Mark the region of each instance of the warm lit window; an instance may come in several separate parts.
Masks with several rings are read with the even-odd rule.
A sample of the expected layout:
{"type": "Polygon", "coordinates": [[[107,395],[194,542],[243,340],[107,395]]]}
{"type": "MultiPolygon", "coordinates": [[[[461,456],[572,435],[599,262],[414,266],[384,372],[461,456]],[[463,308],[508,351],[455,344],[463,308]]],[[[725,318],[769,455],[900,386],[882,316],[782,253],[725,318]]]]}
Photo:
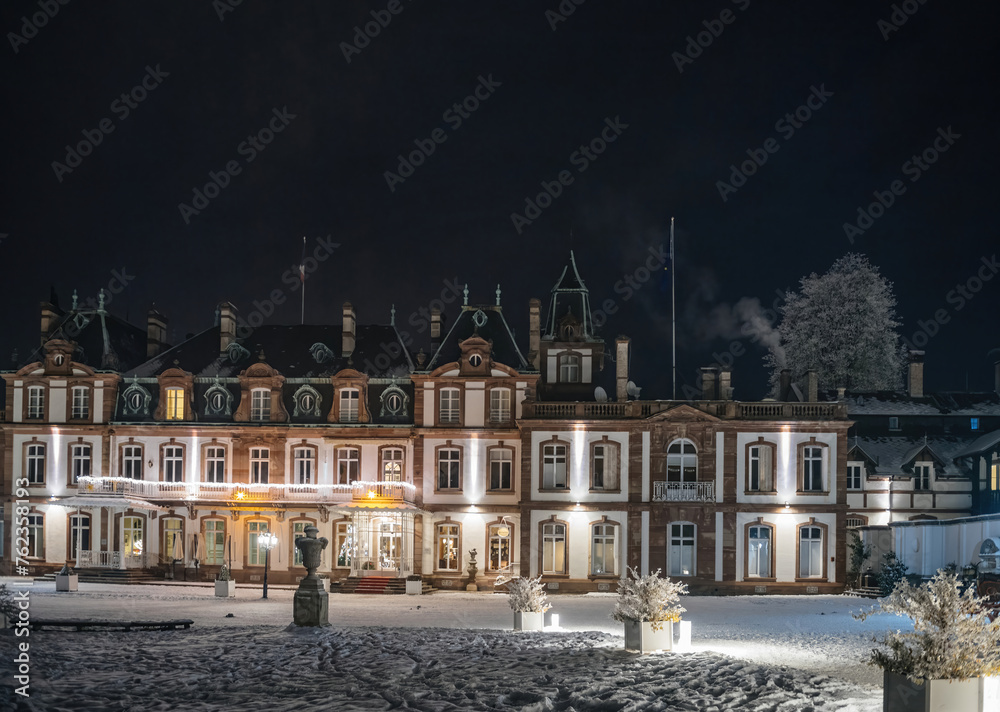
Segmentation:
{"type": "Polygon", "coordinates": [[[70,446],[70,484],[77,484],[80,478],[90,476],[91,472],[91,445],[86,443],[77,443],[70,446]]]}
{"type": "Polygon", "coordinates": [[[344,388],[339,391],[340,398],[339,413],[339,421],[343,423],[351,423],[358,422],[359,416],[360,390],[355,388],[344,388]]]}
{"type": "Polygon", "coordinates": [[[212,483],[221,483],[225,481],[225,448],[216,446],[210,446],[205,449],[206,456],[205,481],[212,483]]]}
{"type": "Polygon", "coordinates": [[[459,489],[461,485],[460,475],[461,469],[461,454],[459,449],[455,448],[442,448],[438,450],[438,489],[459,489]]]}
{"type": "Polygon", "coordinates": [[[184,390],[180,388],[168,388],[166,392],[167,401],[166,414],[166,420],[184,420],[184,390]]]}
{"type": "Polygon", "coordinates": [[[559,357],[559,382],[564,383],[576,383],[580,382],[580,360],[578,355],[574,354],[564,354],[559,357]]]}
{"type": "Polygon", "coordinates": [[[44,444],[29,444],[26,449],[26,470],[25,474],[29,485],[39,485],[44,484],[46,464],[46,452],[44,444]]]}
{"type": "Polygon", "coordinates": [[[669,446],[667,452],[667,482],[697,482],[697,453],[693,442],[686,440],[675,440],[669,446]]]}
{"type": "Polygon", "coordinates": [[[669,576],[692,576],[695,572],[695,525],[690,523],[672,523],[670,527],[669,556],[669,576]]]}
{"type": "Polygon", "coordinates": [[[222,565],[225,561],[225,522],[221,520],[206,520],[204,524],[205,528],[206,548],[206,558],[204,563],[211,565],[222,565]]]}
{"type": "Polygon", "coordinates": [[[142,464],[142,459],[143,455],[141,446],[137,445],[127,445],[122,447],[121,472],[122,477],[134,479],[142,479],[143,475],[142,464]]]}
{"type": "Polygon", "coordinates": [[[302,551],[295,545],[295,541],[301,537],[305,536],[305,528],[312,523],[308,521],[298,521],[293,523],[292,532],[292,562],[293,566],[303,566],[302,555],[302,551]]]}
{"type": "Polygon", "coordinates": [[[443,424],[455,424],[459,423],[460,417],[460,391],[456,388],[443,388],[440,393],[440,422],[443,424]]]}
{"type": "Polygon", "coordinates": [[[490,422],[505,422],[510,420],[511,414],[511,406],[510,389],[504,388],[493,388],[490,393],[490,422]]]}
{"type": "Polygon", "coordinates": [[[163,449],[163,469],[165,482],[182,482],[184,478],[183,473],[183,448],[179,446],[165,446],[163,449]]]}
{"type": "Polygon", "coordinates": [[[771,561],[772,529],[768,526],[753,526],[748,528],[748,561],[747,568],[748,576],[752,577],[771,578],[771,561]]]}
{"type": "Polygon", "coordinates": [[[490,525],[489,530],[489,547],[488,570],[494,572],[504,571],[508,570],[511,564],[511,542],[512,538],[511,527],[504,522],[490,525]]]}
{"type": "Polygon", "coordinates": [[[542,574],[567,574],[566,561],[566,525],[559,522],[547,522],[542,525],[542,574]]]}
{"type": "Polygon", "coordinates": [[[823,491],[823,448],[819,447],[807,447],[802,448],[802,464],[803,470],[802,491],[823,491]]]}
{"type": "Polygon", "coordinates": [[[294,460],[293,465],[294,479],[294,483],[302,485],[307,484],[312,484],[314,480],[315,462],[314,449],[307,447],[295,448],[293,454],[294,460]]]}
{"type": "Polygon", "coordinates": [[[260,536],[268,532],[268,523],[263,521],[249,521],[248,526],[248,565],[264,565],[267,551],[260,543],[260,536]]]}
{"type": "Polygon", "coordinates": [[[69,558],[79,561],[81,552],[89,552],[91,549],[91,516],[84,514],[72,514],[69,518],[70,537],[69,548],[69,558]]]}
{"type": "Polygon", "coordinates": [[[800,527],[800,555],[799,574],[800,578],[821,577],[823,572],[823,533],[821,527],[809,526],[800,527]]]}
{"type": "Polygon", "coordinates": [[[251,393],[251,420],[259,422],[269,421],[271,416],[271,392],[267,389],[254,389],[251,393]]]}
{"type": "Polygon", "coordinates": [[[932,464],[928,462],[919,462],[914,465],[914,489],[926,491],[931,489],[931,482],[932,464]]]}
{"type": "Polygon", "coordinates": [[[360,456],[358,448],[339,448],[337,451],[338,473],[338,484],[349,484],[358,481],[360,476],[360,456]]]}
{"type": "Polygon", "coordinates": [[[31,386],[27,388],[28,400],[27,419],[44,419],[44,388],[41,386],[31,386]]]}
{"type": "Polygon", "coordinates": [[[353,536],[354,532],[353,524],[346,522],[341,522],[336,525],[335,532],[335,551],[337,556],[336,567],[341,568],[349,568],[351,565],[355,549],[353,536]]]}
{"type": "Polygon", "coordinates": [[[774,492],[774,448],[768,444],[751,445],[747,450],[748,464],[748,473],[747,490],[754,492],[774,492]]]}
{"type": "Polygon", "coordinates": [[[562,444],[545,444],[542,449],[542,489],[562,489],[567,487],[567,447],[562,444]]]}
{"type": "Polygon", "coordinates": [[[71,419],[85,419],[89,417],[89,391],[87,387],[77,386],[72,389],[72,402],[71,419]]]}
{"type": "Polygon", "coordinates": [[[591,575],[617,575],[617,559],[616,555],[617,545],[617,525],[606,523],[593,525],[592,535],[591,575]]]}
{"type": "Polygon", "coordinates": [[[145,551],[144,528],[144,519],[136,516],[127,516],[122,518],[122,551],[126,557],[139,557],[144,558],[145,551]]]}
{"type": "Polygon", "coordinates": [[[161,550],[161,560],[169,562],[173,562],[175,553],[179,553],[182,555],[177,560],[183,560],[183,535],[182,531],[183,523],[182,519],[163,519],[163,536],[161,550]],[[179,551],[175,551],[175,543],[178,544],[179,551]]]}
{"type": "Polygon", "coordinates": [[[598,490],[619,490],[618,468],[619,464],[618,444],[606,441],[591,444],[591,489],[598,490]]]}
{"type": "Polygon", "coordinates": [[[459,571],[459,525],[451,523],[445,523],[437,525],[436,545],[437,551],[437,569],[444,571],[459,571]]]}
{"type": "Polygon", "coordinates": [[[398,482],[402,480],[403,460],[403,450],[399,448],[384,448],[382,451],[382,481],[391,482],[398,482]]]}
{"type": "Polygon", "coordinates": [[[862,490],[862,481],[863,463],[857,462],[850,462],[847,466],[847,490],[862,490]]]}
{"type": "Polygon", "coordinates": [[[27,532],[28,548],[27,557],[34,558],[44,559],[45,554],[44,537],[44,518],[42,514],[36,513],[31,513],[26,516],[27,522],[27,532]]]}
{"type": "Polygon", "coordinates": [[[267,484],[269,480],[269,448],[250,448],[250,482],[256,484],[267,484]]]}
{"type": "Polygon", "coordinates": [[[503,447],[497,447],[489,449],[489,474],[490,478],[489,485],[489,490],[510,490],[512,487],[512,466],[513,458],[511,449],[503,447]]]}

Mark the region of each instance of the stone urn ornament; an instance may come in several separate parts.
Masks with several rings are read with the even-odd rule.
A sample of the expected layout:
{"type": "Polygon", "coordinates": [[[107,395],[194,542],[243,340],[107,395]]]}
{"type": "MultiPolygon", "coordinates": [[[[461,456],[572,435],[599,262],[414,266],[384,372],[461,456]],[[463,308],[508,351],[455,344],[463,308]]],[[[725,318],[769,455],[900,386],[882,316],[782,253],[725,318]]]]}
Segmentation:
{"type": "Polygon", "coordinates": [[[317,538],[318,528],[310,524],[305,530],[305,535],[296,539],[294,543],[301,553],[303,564],[307,570],[307,574],[300,583],[293,600],[293,611],[294,623],[299,626],[321,627],[329,625],[329,595],[325,590],[323,581],[315,572],[319,566],[322,552],[330,543],[326,537],[317,538]]]}
{"type": "Polygon", "coordinates": [[[477,591],[478,588],[475,582],[478,571],[477,561],[476,563],[477,552],[476,548],[470,551],[470,561],[468,569],[469,576],[466,588],[467,591],[477,591]]]}

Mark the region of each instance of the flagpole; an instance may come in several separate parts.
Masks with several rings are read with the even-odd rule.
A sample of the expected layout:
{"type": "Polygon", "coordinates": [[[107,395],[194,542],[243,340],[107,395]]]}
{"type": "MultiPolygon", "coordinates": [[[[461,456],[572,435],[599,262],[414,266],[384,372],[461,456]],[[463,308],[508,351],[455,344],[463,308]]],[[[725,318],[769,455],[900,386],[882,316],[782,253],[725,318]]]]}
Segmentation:
{"type": "Polygon", "coordinates": [[[304,258],[306,246],[306,236],[303,236],[303,256],[300,262],[299,268],[302,287],[301,304],[301,311],[300,324],[304,325],[305,288],[305,279],[304,258]]]}
{"type": "Polygon", "coordinates": [[[670,231],[670,259],[671,281],[672,324],[672,399],[676,401],[676,322],[675,299],[675,280],[676,266],[674,256],[674,219],[672,216],[670,231]]]}

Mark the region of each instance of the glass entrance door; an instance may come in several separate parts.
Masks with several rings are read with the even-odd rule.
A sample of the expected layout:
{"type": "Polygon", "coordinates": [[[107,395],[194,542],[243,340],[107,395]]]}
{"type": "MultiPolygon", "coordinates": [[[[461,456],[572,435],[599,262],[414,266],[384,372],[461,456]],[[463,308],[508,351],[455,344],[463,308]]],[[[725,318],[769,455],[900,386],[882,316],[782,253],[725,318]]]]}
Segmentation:
{"type": "Polygon", "coordinates": [[[383,571],[398,571],[400,564],[401,542],[401,527],[399,522],[384,519],[379,522],[378,537],[378,549],[379,555],[378,568],[383,571]]]}

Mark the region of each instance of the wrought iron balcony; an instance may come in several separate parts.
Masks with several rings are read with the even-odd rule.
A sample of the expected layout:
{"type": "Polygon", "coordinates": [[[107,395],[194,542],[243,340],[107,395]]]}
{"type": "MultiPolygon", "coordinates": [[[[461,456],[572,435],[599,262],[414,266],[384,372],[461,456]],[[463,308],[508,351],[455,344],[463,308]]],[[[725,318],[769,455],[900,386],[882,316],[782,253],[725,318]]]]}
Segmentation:
{"type": "Polygon", "coordinates": [[[652,502],[715,502],[714,482],[691,482],[683,483],[675,482],[653,481],[652,502]]]}

